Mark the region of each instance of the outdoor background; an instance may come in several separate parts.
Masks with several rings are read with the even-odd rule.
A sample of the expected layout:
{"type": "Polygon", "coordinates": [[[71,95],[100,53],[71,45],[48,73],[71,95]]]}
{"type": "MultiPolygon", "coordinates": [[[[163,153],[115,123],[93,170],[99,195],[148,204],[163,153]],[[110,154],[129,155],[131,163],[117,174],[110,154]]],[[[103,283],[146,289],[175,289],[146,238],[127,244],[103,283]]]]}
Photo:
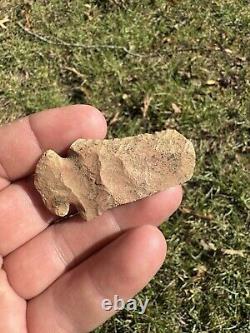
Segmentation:
{"type": "Polygon", "coordinates": [[[180,209],[162,228],[168,242],[169,253],[164,265],[156,277],[139,296],[151,298],[145,315],[124,311],[95,332],[168,332],[172,333],[187,332],[233,332],[242,333],[250,331],[250,283],[249,232],[250,228],[249,201],[250,186],[249,177],[250,59],[250,2],[241,0],[133,1],[40,0],[0,1],[0,122],[5,123],[22,116],[48,108],[69,104],[82,103],[92,104],[103,111],[109,123],[109,137],[120,137],[170,128],[175,128],[194,142],[197,155],[197,165],[194,177],[185,187],[184,200],[180,209]]]}

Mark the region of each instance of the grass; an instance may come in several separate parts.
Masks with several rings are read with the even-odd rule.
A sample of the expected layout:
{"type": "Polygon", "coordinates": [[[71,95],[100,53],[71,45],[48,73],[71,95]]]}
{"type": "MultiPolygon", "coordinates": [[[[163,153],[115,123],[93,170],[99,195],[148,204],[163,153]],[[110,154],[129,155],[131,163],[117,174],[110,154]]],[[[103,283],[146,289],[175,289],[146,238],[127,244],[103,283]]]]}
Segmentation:
{"type": "Polygon", "coordinates": [[[162,0],[128,1],[97,1],[68,0],[34,1],[30,0],[10,1],[2,0],[0,6],[0,19],[7,16],[6,29],[0,28],[0,119],[2,123],[50,107],[76,103],[86,103],[94,105],[103,111],[110,124],[109,137],[131,135],[168,128],[175,128],[192,140],[196,147],[197,165],[194,177],[185,187],[185,196],[181,209],[161,228],[168,241],[169,255],[162,269],[150,284],[139,296],[150,297],[150,303],[145,315],[124,311],[95,332],[188,332],[237,332],[242,333],[250,331],[250,293],[249,230],[250,226],[249,201],[250,178],[249,174],[250,62],[250,3],[246,0],[206,0],[167,1],[162,0]],[[56,44],[44,42],[22,30],[18,22],[33,32],[45,36],[56,44]],[[60,45],[58,39],[71,44],[80,43],[82,47],[60,45]],[[181,112],[176,114],[173,103],[177,105],[181,112]],[[105,44],[114,45],[112,49],[100,46],[105,44]],[[86,48],[86,45],[100,45],[95,48],[86,48]]]}

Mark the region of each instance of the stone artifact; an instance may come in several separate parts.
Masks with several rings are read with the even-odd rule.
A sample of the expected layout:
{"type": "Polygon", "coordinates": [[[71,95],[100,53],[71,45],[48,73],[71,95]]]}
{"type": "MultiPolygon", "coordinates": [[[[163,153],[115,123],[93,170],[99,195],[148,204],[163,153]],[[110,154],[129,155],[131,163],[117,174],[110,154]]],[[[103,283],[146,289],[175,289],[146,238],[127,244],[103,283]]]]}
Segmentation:
{"type": "Polygon", "coordinates": [[[195,153],[192,143],[175,130],[168,130],[152,134],[143,134],[133,137],[99,140],[79,139],[72,144],[68,152],[68,158],[61,157],[51,150],[46,151],[38,162],[35,173],[35,185],[48,209],[53,213],[62,217],[68,214],[70,205],[74,205],[84,219],[90,220],[113,207],[135,201],[189,180],[192,176],[195,164],[195,153]]]}

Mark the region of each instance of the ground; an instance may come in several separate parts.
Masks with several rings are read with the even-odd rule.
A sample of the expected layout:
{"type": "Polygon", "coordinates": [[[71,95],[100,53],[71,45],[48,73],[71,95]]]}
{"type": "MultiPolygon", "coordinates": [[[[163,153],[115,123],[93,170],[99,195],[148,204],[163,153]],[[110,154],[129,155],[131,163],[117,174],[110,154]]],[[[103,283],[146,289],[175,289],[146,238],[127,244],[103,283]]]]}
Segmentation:
{"type": "Polygon", "coordinates": [[[109,137],[119,137],[169,128],[177,129],[193,141],[197,155],[197,165],[193,179],[185,187],[184,200],[180,209],[162,228],[168,242],[169,254],[162,269],[150,284],[139,296],[151,298],[145,315],[124,311],[95,332],[167,332],[174,333],[237,332],[242,333],[250,331],[249,230],[250,226],[249,173],[250,61],[250,4],[248,0],[238,0],[135,1],[115,0],[100,1],[66,0],[37,1],[27,0],[13,1],[0,0],[0,119],[2,123],[46,108],[76,103],[86,103],[94,105],[103,111],[109,123],[109,137]]]}

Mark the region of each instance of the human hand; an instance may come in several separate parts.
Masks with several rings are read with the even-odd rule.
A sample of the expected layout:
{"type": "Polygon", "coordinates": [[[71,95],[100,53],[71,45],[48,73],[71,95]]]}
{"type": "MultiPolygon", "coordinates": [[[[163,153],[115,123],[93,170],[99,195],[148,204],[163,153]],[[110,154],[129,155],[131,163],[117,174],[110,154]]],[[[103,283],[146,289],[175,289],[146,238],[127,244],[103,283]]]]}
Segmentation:
{"type": "Polygon", "coordinates": [[[138,201],[115,208],[89,222],[83,222],[79,216],[70,217],[59,223],[51,224],[56,218],[46,209],[33,185],[32,175],[36,163],[43,151],[51,148],[60,153],[65,152],[71,143],[80,137],[87,138],[104,138],[106,133],[106,122],[101,113],[92,107],[77,105],[46,111],[26,117],[11,124],[0,127],[0,287],[0,332],[9,333],[43,333],[47,332],[70,333],[89,332],[100,325],[116,312],[112,310],[107,312],[100,306],[104,297],[112,300],[115,294],[126,300],[140,291],[156,273],[164,261],[166,250],[165,239],[156,226],[173,213],[181,202],[182,192],[179,186],[138,201]]]}

